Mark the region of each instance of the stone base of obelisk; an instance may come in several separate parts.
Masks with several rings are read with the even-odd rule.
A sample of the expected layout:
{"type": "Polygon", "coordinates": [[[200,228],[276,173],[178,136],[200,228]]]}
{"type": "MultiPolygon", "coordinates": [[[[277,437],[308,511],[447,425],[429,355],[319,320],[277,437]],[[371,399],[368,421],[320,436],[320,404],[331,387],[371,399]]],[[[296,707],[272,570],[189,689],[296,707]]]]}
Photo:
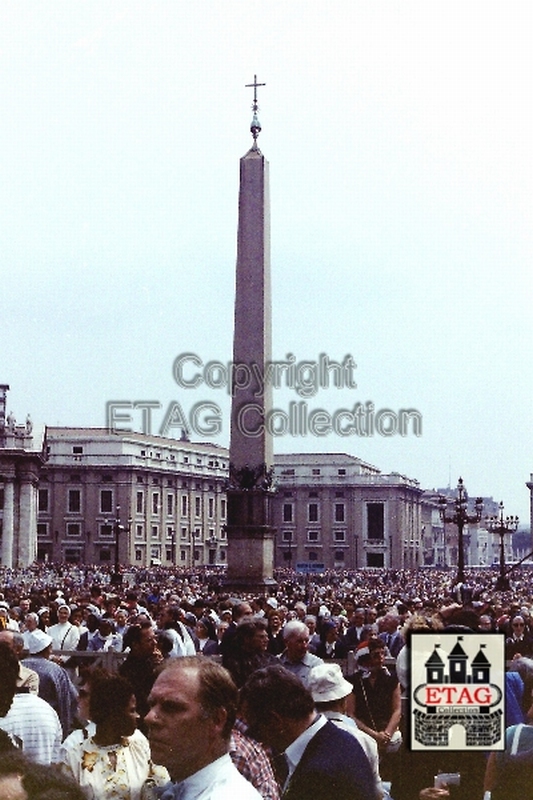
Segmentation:
{"type": "Polygon", "coordinates": [[[227,527],[228,549],[228,568],[224,586],[227,591],[242,592],[259,592],[266,593],[277,585],[273,575],[275,536],[275,529],[266,523],[269,518],[271,493],[259,490],[243,491],[230,491],[228,493],[228,522],[227,527]]]}

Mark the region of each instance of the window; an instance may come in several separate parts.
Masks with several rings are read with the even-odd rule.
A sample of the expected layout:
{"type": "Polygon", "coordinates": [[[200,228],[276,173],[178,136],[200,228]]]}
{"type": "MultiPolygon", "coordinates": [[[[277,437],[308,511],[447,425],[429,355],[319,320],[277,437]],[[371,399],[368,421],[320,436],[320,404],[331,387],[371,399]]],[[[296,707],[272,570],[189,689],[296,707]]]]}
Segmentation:
{"type": "Polygon", "coordinates": [[[346,469],[342,468],[339,468],[338,471],[338,475],[341,476],[345,476],[346,474],[346,469]]]}
{"type": "Polygon", "coordinates": [[[310,551],[308,555],[309,561],[316,561],[318,560],[318,556],[317,552],[313,551],[310,551]]]}
{"type": "Polygon", "coordinates": [[[201,498],[199,497],[195,497],[195,514],[196,518],[201,516],[201,498]]]}
{"type": "Polygon", "coordinates": [[[367,567],[377,567],[382,568],[384,565],[384,553],[367,553],[367,567]]]}
{"type": "Polygon", "coordinates": [[[154,492],[152,495],[152,513],[156,515],[159,513],[159,492],[154,492]]]}
{"type": "Polygon", "coordinates": [[[288,503],[284,503],[286,504],[283,504],[283,522],[287,523],[288,522],[292,522],[293,520],[293,508],[292,504],[288,503]]]}
{"type": "Polygon", "coordinates": [[[384,539],[384,503],[367,503],[367,535],[369,539],[384,539]]]}
{"type": "Polygon", "coordinates": [[[107,489],[100,491],[100,513],[112,513],[113,509],[113,494],[112,490],[107,489]]]}
{"type": "Polygon", "coordinates": [[[136,511],[138,514],[142,514],[144,510],[144,494],[142,491],[138,491],[136,495],[136,511]]]}
{"type": "Polygon", "coordinates": [[[315,530],[309,530],[307,535],[308,541],[318,542],[319,538],[319,531],[315,530]]]}
{"type": "Polygon", "coordinates": [[[66,531],[68,537],[79,537],[81,533],[81,528],[79,523],[68,523],[66,531]]]}
{"type": "Polygon", "coordinates": [[[37,526],[37,534],[38,538],[47,538],[48,536],[48,527],[47,523],[38,523],[37,526]]]}
{"type": "Polygon", "coordinates": [[[72,453],[75,455],[79,455],[83,454],[83,446],[73,446],[72,449],[72,453]]]}
{"type": "Polygon", "coordinates": [[[41,512],[47,512],[49,508],[49,489],[39,489],[38,494],[38,510],[41,512]]]}
{"type": "Polygon", "coordinates": [[[180,559],[183,563],[186,559],[186,551],[184,550],[180,550],[180,559]]]}
{"type": "Polygon", "coordinates": [[[174,498],[172,494],[168,494],[167,497],[167,516],[171,516],[173,515],[174,507],[174,498]]]}
{"type": "Polygon", "coordinates": [[[214,499],[209,497],[208,502],[208,517],[213,519],[214,515],[214,499]]]}
{"type": "Polygon", "coordinates": [[[81,491],[78,489],[70,489],[68,492],[68,511],[72,513],[80,513],[81,509],[81,491]]]}
{"type": "Polygon", "coordinates": [[[135,531],[136,529],[136,531],[135,535],[137,539],[144,539],[144,530],[142,525],[137,525],[135,531]]]}
{"type": "Polygon", "coordinates": [[[345,507],[344,503],[335,503],[335,522],[345,522],[345,507]]]}
{"type": "Polygon", "coordinates": [[[181,499],[181,515],[185,517],[187,516],[188,510],[188,499],[186,495],[183,495],[181,499]]]}
{"type": "Polygon", "coordinates": [[[346,538],[346,535],[344,530],[335,530],[334,533],[334,538],[335,542],[345,542],[346,538]]]}
{"type": "Polygon", "coordinates": [[[312,474],[315,475],[319,475],[321,474],[321,470],[317,468],[313,468],[315,469],[312,469],[312,474]]]}
{"type": "Polygon", "coordinates": [[[195,528],[194,533],[194,537],[196,538],[200,538],[201,534],[201,529],[199,528],[195,528]]]}
{"type": "Polygon", "coordinates": [[[108,538],[112,536],[113,534],[113,527],[109,524],[105,523],[100,525],[100,536],[103,538],[108,538]]]}
{"type": "Polygon", "coordinates": [[[221,518],[224,519],[226,518],[226,501],[225,499],[221,499],[221,518]]]}
{"type": "Polygon", "coordinates": [[[308,506],[308,522],[318,522],[319,515],[318,512],[318,503],[310,503],[308,506]]]}
{"type": "Polygon", "coordinates": [[[293,538],[293,532],[291,531],[283,531],[282,534],[282,540],[285,542],[292,542],[293,538]]]}
{"type": "Polygon", "coordinates": [[[135,559],[137,562],[141,562],[142,560],[142,550],[138,549],[136,549],[135,552],[135,559]]]}
{"type": "Polygon", "coordinates": [[[335,551],[334,558],[336,562],[343,562],[344,560],[344,551],[340,550],[341,551],[335,551]]]}
{"type": "Polygon", "coordinates": [[[151,535],[152,539],[159,539],[159,530],[158,526],[152,526],[151,531],[151,535]]]}
{"type": "Polygon", "coordinates": [[[182,527],[181,530],[181,538],[183,539],[187,539],[187,529],[186,527],[182,527]]]}

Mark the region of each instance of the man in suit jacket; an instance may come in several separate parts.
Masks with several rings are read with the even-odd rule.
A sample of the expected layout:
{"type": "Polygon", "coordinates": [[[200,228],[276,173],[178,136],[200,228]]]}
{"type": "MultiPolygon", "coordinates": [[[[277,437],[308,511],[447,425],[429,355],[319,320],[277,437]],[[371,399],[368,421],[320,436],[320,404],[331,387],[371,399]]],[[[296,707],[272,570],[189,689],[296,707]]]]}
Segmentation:
{"type": "Polygon", "coordinates": [[[258,670],[251,675],[242,691],[242,710],[249,726],[251,735],[279,754],[274,761],[282,766],[278,771],[283,800],[342,800],[375,800],[375,786],[369,762],[361,746],[353,736],[337,727],[325,717],[316,713],[312,695],[297,677],[281,666],[274,665],[258,670]]]}

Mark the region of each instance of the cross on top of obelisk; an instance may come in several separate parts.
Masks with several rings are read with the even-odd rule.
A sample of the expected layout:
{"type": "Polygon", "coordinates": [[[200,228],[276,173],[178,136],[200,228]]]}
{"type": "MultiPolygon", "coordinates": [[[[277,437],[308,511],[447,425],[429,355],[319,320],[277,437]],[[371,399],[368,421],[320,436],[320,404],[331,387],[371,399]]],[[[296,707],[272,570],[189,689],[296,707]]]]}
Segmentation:
{"type": "Polygon", "coordinates": [[[257,149],[257,140],[258,136],[261,131],[261,126],[257,114],[258,110],[257,89],[260,86],[265,86],[266,84],[257,82],[257,75],[254,75],[254,82],[250,84],[247,84],[245,88],[254,88],[254,95],[252,107],[253,112],[253,116],[250,128],[254,141],[253,147],[257,149]]]}

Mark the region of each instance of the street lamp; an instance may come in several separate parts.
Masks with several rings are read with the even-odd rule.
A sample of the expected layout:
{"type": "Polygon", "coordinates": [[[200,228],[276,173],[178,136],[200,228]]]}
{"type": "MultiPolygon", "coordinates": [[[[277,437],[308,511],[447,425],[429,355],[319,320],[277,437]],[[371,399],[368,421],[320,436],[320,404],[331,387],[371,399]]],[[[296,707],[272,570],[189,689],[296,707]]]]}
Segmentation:
{"type": "Polygon", "coordinates": [[[499,576],[496,585],[496,589],[503,591],[509,589],[509,580],[505,573],[505,555],[504,540],[505,534],[516,532],[518,526],[519,520],[518,516],[507,516],[504,520],[504,506],[503,501],[499,503],[499,516],[486,517],[486,527],[489,532],[497,534],[500,538],[500,565],[499,576]]]}
{"type": "Polygon", "coordinates": [[[447,511],[448,499],[443,496],[439,496],[439,511],[442,522],[447,523],[456,524],[458,531],[458,536],[457,583],[463,583],[465,579],[464,568],[464,526],[467,524],[476,524],[480,522],[482,515],[483,505],[483,501],[481,497],[475,499],[475,514],[468,514],[468,496],[461,476],[458,481],[457,490],[457,495],[453,502],[454,510],[451,514],[447,515],[447,511]]]}
{"type": "Polygon", "coordinates": [[[113,525],[113,531],[115,538],[115,559],[114,572],[111,578],[111,584],[115,586],[120,586],[122,583],[122,577],[120,573],[119,542],[120,534],[125,531],[129,531],[131,526],[132,520],[130,517],[126,526],[120,523],[120,506],[117,504],[115,519],[113,525]]]}

